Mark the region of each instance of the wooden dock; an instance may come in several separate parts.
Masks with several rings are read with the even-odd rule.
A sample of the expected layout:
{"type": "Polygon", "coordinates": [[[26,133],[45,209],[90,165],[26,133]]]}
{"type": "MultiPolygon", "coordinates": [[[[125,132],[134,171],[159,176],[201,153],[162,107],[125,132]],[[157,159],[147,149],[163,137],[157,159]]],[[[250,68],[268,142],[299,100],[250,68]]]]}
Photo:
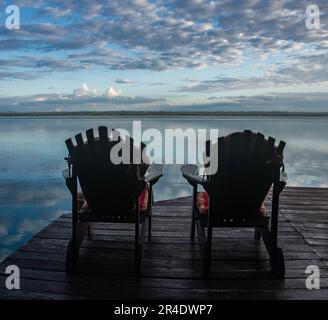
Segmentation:
{"type": "Polygon", "coordinates": [[[274,279],[270,271],[267,253],[262,242],[254,240],[253,229],[238,230],[234,229],[215,229],[215,236],[211,279],[205,280],[201,279],[199,244],[190,242],[189,233],[191,209],[191,197],[158,202],[154,205],[153,234],[151,242],[146,242],[143,274],[139,277],[134,276],[133,249],[133,225],[96,224],[94,241],[85,240],[82,245],[78,268],[75,274],[65,274],[65,262],[66,248],[71,232],[71,221],[69,216],[64,215],[37,234],[25,245],[5,260],[0,266],[0,299],[189,299],[328,299],[328,189],[320,188],[296,188],[288,187],[281,196],[281,210],[279,228],[279,242],[285,253],[286,267],[286,276],[284,280],[274,279]],[[5,278],[5,267],[11,264],[19,265],[21,272],[21,290],[7,291],[4,286],[5,278]],[[305,286],[306,275],[305,270],[308,265],[317,265],[320,269],[320,290],[308,290],[305,286]]]}

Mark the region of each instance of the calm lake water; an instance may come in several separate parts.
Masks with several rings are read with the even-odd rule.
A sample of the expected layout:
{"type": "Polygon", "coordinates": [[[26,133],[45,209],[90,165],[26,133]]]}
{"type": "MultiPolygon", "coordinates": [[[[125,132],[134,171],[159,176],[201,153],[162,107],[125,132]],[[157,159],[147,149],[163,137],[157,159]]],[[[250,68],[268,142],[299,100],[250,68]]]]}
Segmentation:
{"type": "MultiPolygon", "coordinates": [[[[89,128],[96,128],[100,125],[131,130],[133,118],[115,118],[111,117],[91,118],[68,118],[39,118],[35,119],[25,118],[0,118],[0,261],[24,243],[45,226],[62,214],[70,211],[70,195],[61,176],[62,169],[66,168],[64,157],[68,154],[64,143],[65,139],[89,128]]],[[[328,186],[328,120],[317,118],[298,119],[294,118],[281,118],[229,117],[171,118],[150,118],[142,119],[142,129],[156,128],[162,132],[168,128],[209,128],[218,128],[221,135],[241,130],[248,129],[261,132],[287,142],[285,153],[286,170],[289,176],[289,185],[298,186],[328,186]]],[[[191,195],[191,187],[181,178],[178,164],[166,167],[164,176],[156,186],[155,191],[155,200],[161,200],[191,195]]]]}

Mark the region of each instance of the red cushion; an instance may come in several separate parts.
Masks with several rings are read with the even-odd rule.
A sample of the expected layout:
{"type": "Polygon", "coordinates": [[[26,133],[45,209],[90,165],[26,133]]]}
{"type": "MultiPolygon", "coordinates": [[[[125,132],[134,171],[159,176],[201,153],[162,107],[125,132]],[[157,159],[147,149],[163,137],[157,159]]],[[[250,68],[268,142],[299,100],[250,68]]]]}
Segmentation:
{"type": "Polygon", "coordinates": [[[209,197],[207,192],[198,192],[197,195],[197,201],[196,201],[198,209],[201,215],[202,214],[206,214],[208,213],[209,201],[209,197]]]}
{"type": "MultiPolygon", "coordinates": [[[[197,194],[197,198],[196,203],[200,214],[208,214],[209,202],[209,197],[207,192],[198,192],[197,194]]],[[[263,216],[266,215],[267,210],[264,204],[265,203],[263,203],[260,209],[259,214],[263,216]]]]}
{"type": "MultiPolygon", "coordinates": [[[[148,207],[148,202],[149,192],[147,188],[147,186],[142,192],[139,197],[139,208],[141,213],[146,211],[148,207]]],[[[89,208],[88,204],[86,200],[84,200],[82,207],[82,209],[88,210],[89,208]]],[[[77,200],[80,201],[81,201],[81,199],[77,200]]]]}
{"type": "Polygon", "coordinates": [[[142,212],[146,211],[148,207],[148,202],[149,192],[146,187],[142,192],[139,197],[139,204],[140,212],[142,212]]]}

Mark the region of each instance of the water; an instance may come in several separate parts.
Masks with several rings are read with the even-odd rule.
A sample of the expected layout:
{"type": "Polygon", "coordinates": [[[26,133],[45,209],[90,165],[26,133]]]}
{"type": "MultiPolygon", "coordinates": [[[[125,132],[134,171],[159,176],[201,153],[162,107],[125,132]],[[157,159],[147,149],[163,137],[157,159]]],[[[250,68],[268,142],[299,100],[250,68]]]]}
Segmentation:
{"type": "MultiPolygon", "coordinates": [[[[95,128],[100,125],[131,130],[133,118],[96,118],[39,118],[35,119],[27,118],[0,118],[0,261],[24,243],[45,226],[62,214],[70,211],[70,195],[61,176],[62,169],[66,166],[64,158],[67,154],[64,140],[91,127],[95,128]]],[[[286,141],[285,158],[286,167],[289,177],[289,185],[298,186],[328,186],[328,120],[316,118],[257,118],[253,117],[233,118],[226,117],[222,118],[207,117],[197,118],[152,118],[142,119],[142,129],[156,128],[162,132],[167,128],[218,128],[221,135],[240,130],[251,129],[286,141]]],[[[161,200],[191,195],[191,188],[180,176],[179,166],[166,166],[165,175],[156,186],[155,191],[156,200],[161,200]]]]}

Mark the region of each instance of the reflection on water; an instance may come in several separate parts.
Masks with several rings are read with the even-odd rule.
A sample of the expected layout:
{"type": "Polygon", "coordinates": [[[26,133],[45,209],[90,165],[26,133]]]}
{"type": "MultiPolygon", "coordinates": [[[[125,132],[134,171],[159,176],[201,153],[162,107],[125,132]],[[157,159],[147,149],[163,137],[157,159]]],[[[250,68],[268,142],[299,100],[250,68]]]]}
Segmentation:
{"type": "MultiPolygon", "coordinates": [[[[65,166],[66,148],[64,144],[65,139],[89,128],[104,125],[114,128],[122,128],[132,131],[132,118],[106,118],[70,118],[56,119],[0,118],[0,261],[25,242],[34,234],[60,215],[70,210],[70,197],[60,173],[65,166]]],[[[265,118],[224,118],[204,117],[200,119],[190,118],[149,118],[142,120],[142,129],[155,128],[162,132],[167,128],[209,128],[218,128],[221,136],[236,131],[247,129],[263,132],[266,136],[271,135],[277,139],[281,139],[287,142],[287,146],[285,150],[285,162],[289,177],[289,185],[304,186],[328,186],[328,128],[326,119],[265,118]]],[[[192,190],[180,176],[179,165],[165,167],[165,175],[156,186],[155,195],[157,200],[167,199],[190,195],[192,190]]]]}

